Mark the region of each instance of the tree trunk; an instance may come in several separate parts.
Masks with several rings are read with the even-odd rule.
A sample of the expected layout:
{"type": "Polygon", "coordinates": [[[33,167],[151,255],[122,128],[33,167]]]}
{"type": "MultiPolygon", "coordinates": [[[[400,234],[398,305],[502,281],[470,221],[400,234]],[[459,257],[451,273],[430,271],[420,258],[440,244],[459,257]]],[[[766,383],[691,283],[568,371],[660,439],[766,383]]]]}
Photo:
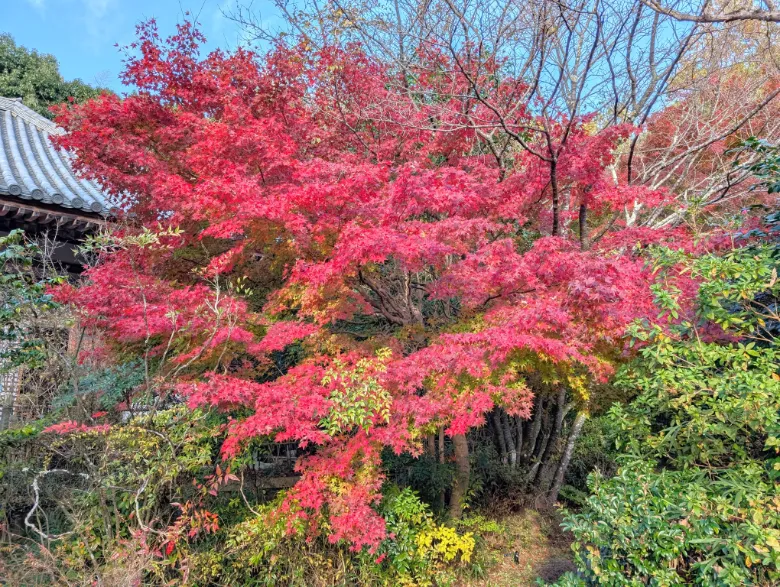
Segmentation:
{"type": "Polygon", "coordinates": [[[492,412],[491,419],[492,425],[497,439],[500,452],[500,456],[502,464],[507,464],[508,460],[508,452],[505,438],[498,408],[497,408],[492,412]]]}
{"type": "Polygon", "coordinates": [[[544,417],[544,422],[541,427],[542,431],[542,438],[532,456],[532,466],[526,478],[526,483],[533,483],[537,476],[538,471],[541,465],[541,458],[544,453],[549,442],[552,431],[550,423],[550,411],[546,409],[544,417]]]}
{"type": "Polygon", "coordinates": [[[459,520],[462,515],[463,507],[469,483],[470,473],[469,452],[467,439],[464,434],[452,436],[456,469],[452,487],[449,510],[450,518],[459,520]]]}
{"type": "Polygon", "coordinates": [[[509,455],[509,463],[512,468],[516,467],[517,461],[517,454],[508,416],[502,409],[499,409],[499,419],[501,426],[501,430],[504,435],[509,455]]]}
{"type": "Polygon", "coordinates": [[[523,421],[519,416],[514,418],[515,423],[517,432],[516,441],[516,452],[518,459],[522,458],[523,436],[523,421]]]}
{"type": "Polygon", "coordinates": [[[586,413],[581,411],[577,414],[564,451],[557,469],[554,482],[548,496],[548,502],[552,504],[557,500],[560,489],[563,484],[564,478],[574,450],[576,442],[580,434],[586,418],[586,413]]]}
{"type": "Polygon", "coordinates": [[[540,396],[535,408],[529,436],[528,442],[524,450],[524,456],[529,457],[533,455],[540,430],[541,430],[542,420],[544,413],[544,399],[540,396]]]}
{"type": "Polygon", "coordinates": [[[560,232],[560,211],[559,192],[557,178],[557,162],[553,154],[553,159],[549,162],[550,168],[550,181],[552,200],[552,210],[553,214],[552,225],[552,236],[559,236],[560,232]]]}
{"type": "MultiPolygon", "coordinates": [[[[526,478],[526,483],[532,484],[536,478],[538,472],[541,465],[541,455],[536,454],[533,458],[533,463],[531,468],[526,478]]],[[[546,431],[548,432],[543,433],[541,442],[539,446],[539,452],[543,452],[547,446],[550,436],[550,431],[546,431]]]]}
{"type": "Polygon", "coordinates": [[[579,214],[579,222],[580,242],[580,246],[583,251],[587,250],[589,245],[588,241],[587,226],[587,207],[584,203],[580,205],[579,214]]]}
{"type": "Polygon", "coordinates": [[[561,388],[558,393],[557,400],[557,406],[555,422],[551,436],[540,459],[541,467],[535,481],[537,489],[544,494],[549,488],[554,470],[554,466],[552,462],[553,455],[556,451],[557,446],[564,419],[570,407],[565,405],[566,393],[565,388],[561,388]]]}
{"type": "Polygon", "coordinates": [[[0,408],[0,431],[6,430],[10,425],[13,414],[17,388],[15,377],[20,377],[20,368],[17,368],[15,373],[12,371],[4,376],[5,381],[0,382],[0,397],[4,401],[0,408]]]}
{"type": "Polygon", "coordinates": [[[538,462],[548,446],[552,431],[552,414],[549,401],[545,407],[544,417],[541,426],[542,435],[540,440],[537,444],[536,448],[532,455],[532,457],[538,462]]]}
{"type": "MultiPolygon", "coordinates": [[[[445,463],[445,443],[444,426],[438,428],[438,461],[441,465],[445,463]]],[[[445,508],[446,501],[445,496],[445,489],[443,488],[439,491],[438,502],[438,511],[443,512],[445,508]]]]}
{"type": "Polygon", "coordinates": [[[427,435],[425,440],[426,452],[432,459],[436,460],[436,452],[435,435],[427,435]]]}

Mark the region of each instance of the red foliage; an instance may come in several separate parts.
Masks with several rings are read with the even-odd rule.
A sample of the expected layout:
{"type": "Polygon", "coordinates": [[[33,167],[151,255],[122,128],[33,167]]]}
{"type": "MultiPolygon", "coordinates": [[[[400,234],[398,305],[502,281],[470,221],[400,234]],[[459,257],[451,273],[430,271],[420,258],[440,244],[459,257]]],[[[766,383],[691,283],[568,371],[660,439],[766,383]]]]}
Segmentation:
{"type": "Polygon", "coordinates": [[[76,422],[72,420],[68,420],[49,426],[43,430],[43,433],[52,433],[60,435],[65,435],[73,433],[83,433],[87,432],[104,433],[108,432],[111,428],[110,424],[105,424],[90,426],[76,422]]]}
{"type": "MultiPolygon", "coordinates": [[[[483,104],[465,101],[467,84],[444,55],[422,50],[416,100],[393,89],[394,73],[354,48],[347,54],[331,48],[313,53],[307,46],[278,47],[263,59],[244,50],[196,57],[200,35],[186,24],[169,40],[161,41],[152,22],[139,28],[139,56],[128,60],[124,80],[139,91],[124,98],[110,95],[59,110],[59,122],[71,131],[59,141],[77,153],[79,170],[102,183],[134,217],[123,234],[138,236],[141,224],[155,230],[179,226],[183,231],[149,246],[134,242],[104,253],[83,287],[59,291],[110,341],[133,345],[173,366],[163,373],[192,406],[251,407],[253,415],[230,423],[224,454],[234,456],[251,437],[268,436],[317,448],[298,464],[303,477],[286,501],[291,515],[310,516],[328,506],[333,539],[374,548],[384,536],[384,523],[371,507],[379,498],[381,448],[419,453],[422,433],[438,425],[457,435],[481,423],[496,403],[522,418],[530,416],[532,393],[525,385],[525,373],[539,364],[563,377],[603,381],[624,349],[622,338],[632,320],[655,315],[640,244],[665,241],[684,247],[685,233],[628,227],[621,213],[628,204],[651,209],[667,202],[667,194],[623,183],[608,171],[616,145],[633,131],[621,126],[593,134],[586,119],[569,122],[562,117],[547,131],[558,155],[556,180],[566,203],[560,206],[561,229],[550,237],[553,216],[550,163],[528,151],[517,151],[507,169],[500,170],[467,120],[499,125],[483,104]],[[394,353],[371,375],[389,395],[389,417],[372,412],[369,425],[329,434],[321,423],[335,408],[336,384],[325,376],[329,369],[356,369],[360,360],[384,345],[394,353]],[[284,267],[283,275],[262,308],[230,283],[269,257],[284,267]],[[258,380],[258,370],[270,364],[270,355],[299,340],[307,356],[291,369],[258,380]],[[358,337],[349,335],[349,324],[369,317],[383,327],[358,337]],[[194,259],[195,271],[181,270],[181,258],[194,259]]],[[[523,91],[518,80],[503,79],[489,100],[510,103],[523,91]]],[[[530,107],[517,109],[512,133],[537,123],[530,107]]],[[[489,77],[501,65],[483,62],[473,75],[489,77]]]]}

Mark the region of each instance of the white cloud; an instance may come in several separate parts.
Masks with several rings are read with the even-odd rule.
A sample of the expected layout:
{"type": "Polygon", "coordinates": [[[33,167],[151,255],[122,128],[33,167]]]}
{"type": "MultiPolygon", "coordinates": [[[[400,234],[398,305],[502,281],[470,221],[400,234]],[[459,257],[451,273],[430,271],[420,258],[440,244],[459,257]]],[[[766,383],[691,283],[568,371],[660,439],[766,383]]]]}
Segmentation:
{"type": "Polygon", "coordinates": [[[94,18],[101,18],[105,16],[111,6],[116,4],[115,0],[83,0],[84,7],[94,18]]]}

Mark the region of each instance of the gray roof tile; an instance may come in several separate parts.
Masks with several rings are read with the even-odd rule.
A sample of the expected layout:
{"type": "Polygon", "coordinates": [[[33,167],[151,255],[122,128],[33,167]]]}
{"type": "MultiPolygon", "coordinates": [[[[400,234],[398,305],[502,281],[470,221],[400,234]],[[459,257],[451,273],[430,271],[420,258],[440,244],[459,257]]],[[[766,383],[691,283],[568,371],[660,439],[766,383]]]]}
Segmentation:
{"type": "Polygon", "coordinates": [[[26,200],[33,200],[71,210],[77,209],[87,212],[107,214],[112,205],[108,196],[97,183],[77,177],[72,167],[72,155],[54,146],[49,136],[64,134],[64,130],[49,120],[23,105],[20,100],[0,97],[0,194],[26,200]]]}

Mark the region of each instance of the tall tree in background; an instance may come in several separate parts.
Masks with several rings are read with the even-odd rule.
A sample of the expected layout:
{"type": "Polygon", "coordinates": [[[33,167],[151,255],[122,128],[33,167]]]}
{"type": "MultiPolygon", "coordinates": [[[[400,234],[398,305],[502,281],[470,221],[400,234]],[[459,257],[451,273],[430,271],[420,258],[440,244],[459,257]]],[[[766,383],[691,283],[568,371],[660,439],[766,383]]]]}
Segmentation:
{"type": "Polygon", "coordinates": [[[759,21],[773,23],[780,22],[780,13],[773,2],[765,0],[731,3],[727,2],[717,3],[713,7],[710,2],[689,1],[677,2],[659,2],[655,0],[642,0],[643,3],[659,13],[670,16],[678,20],[683,21],[702,23],[726,23],[740,21],[759,21]]]}
{"type": "Polygon", "coordinates": [[[48,118],[54,118],[49,110],[50,106],[60,104],[72,97],[78,103],[99,95],[102,89],[91,86],[78,79],[65,81],[59,71],[59,66],[56,59],[53,55],[39,53],[16,44],[11,34],[0,34],[0,96],[11,98],[21,98],[25,105],[48,118]]]}

